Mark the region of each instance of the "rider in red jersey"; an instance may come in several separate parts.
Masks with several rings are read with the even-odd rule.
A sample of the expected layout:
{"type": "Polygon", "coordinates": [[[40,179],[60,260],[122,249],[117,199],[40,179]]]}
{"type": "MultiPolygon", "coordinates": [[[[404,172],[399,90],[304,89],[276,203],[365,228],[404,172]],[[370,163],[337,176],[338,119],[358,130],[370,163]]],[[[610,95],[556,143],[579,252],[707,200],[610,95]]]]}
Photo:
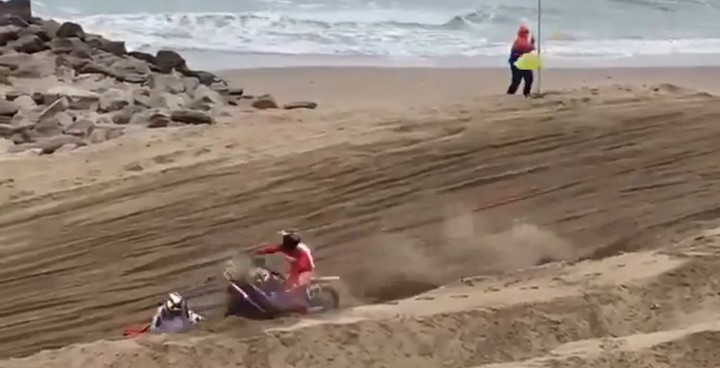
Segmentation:
{"type": "Polygon", "coordinates": [[[289,262],[289,269],[285,284],[285,293],[296,296],[295,301],[299,303],[301,297],[304,293],[305,288],[309,285],[314,275],[315,265],[313,257],[310,248],[302,242],[300,237],[296,232],[282,230],[280,233],[282,236],[282,244],[265,244],[261,249],[256,251],[256,255],[264,255],[277,253],[281,253],[289,262]]]}

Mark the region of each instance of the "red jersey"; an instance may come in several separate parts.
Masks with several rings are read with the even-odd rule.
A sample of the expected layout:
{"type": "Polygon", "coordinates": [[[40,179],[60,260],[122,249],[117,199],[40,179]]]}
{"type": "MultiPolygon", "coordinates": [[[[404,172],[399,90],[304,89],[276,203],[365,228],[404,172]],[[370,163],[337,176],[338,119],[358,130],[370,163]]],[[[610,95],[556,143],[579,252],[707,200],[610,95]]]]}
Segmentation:
{"type": "Polygon", "coordinates": [[[282,253],[290,263],[290,267],[286,282],[286,288],[291,288],[295,286],[301,273],[313,272],[315,268],[314,260],[310,249],[304,243],[300,243],[294,251],[289,252],[280,245],[273,244],[269,245],[264,248],[257,251],[256,253],[260,255],[278,253],[282,253]]]}

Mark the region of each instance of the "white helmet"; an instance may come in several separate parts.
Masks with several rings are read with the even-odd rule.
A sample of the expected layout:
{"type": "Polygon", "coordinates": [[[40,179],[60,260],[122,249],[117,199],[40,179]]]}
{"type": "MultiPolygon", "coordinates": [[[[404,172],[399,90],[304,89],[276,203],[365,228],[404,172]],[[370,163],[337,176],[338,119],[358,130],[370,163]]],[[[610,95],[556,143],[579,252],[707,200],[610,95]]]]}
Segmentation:
{"type": "Polygon", "coordinates": [[[180,293],[176,292],[171,292],[168,296],[168,298],[165,303],[166,309],[170,311],[179,312],[184,310],[186,305],[186,301],[185,300],[180,293]]]}

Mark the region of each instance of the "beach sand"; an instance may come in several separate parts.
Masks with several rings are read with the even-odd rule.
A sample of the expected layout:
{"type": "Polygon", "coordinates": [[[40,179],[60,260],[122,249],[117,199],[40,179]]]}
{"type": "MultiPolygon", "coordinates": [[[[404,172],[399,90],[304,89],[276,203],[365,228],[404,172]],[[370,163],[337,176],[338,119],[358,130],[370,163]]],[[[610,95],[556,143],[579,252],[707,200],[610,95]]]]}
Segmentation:
{"type": "MultiPolygon", "coordinates": [[[[359,67],[295,67],[289,68],[244,69],[218,72],[221,76],[230,82],[238,83],[250,91],[267,91],[282,99],[307,99],[316,100],[326,106],[372,108],[380,106],[394,108],[443,105],[448,103],[471,100],[476,98],[503,94],[508,88],[510,73],[508,68],[397,68],[359,67]]],[[[545,69],[540,76],[541,92],[587,87],[591,88],[612,85],[648,86],[664,83],[677,85],[720,95],[720,85],[714,82],[719,76],[720,68],[710,67],[675,68],[658,68],[634,67],[629,68],[579,69],[545,69]]],[[[537,81],[532,90],[536,91],[537,81]]]]}
{"type": "Polygon", "coordinates": [[[216,125],[134,131],[110,141],[50,156],[4,155],[0,163],[0,278],[4,297],[0,301],[0,367],[401,367],[714,367],[720,365],[718,313],[720,277],[719,182],[720,109],[717,68],[549,69],[542,78],[544,97],[532,99],[503,95],[509,78],[505,69],[320,68],[315,67],[224,71],[218,74],[252,93],[271,93],[282,102],[309,100],[319,102],[317,110],[233,110],[216,125]],[[222,285],[217,279],[223,262],[244,246],[273,239],[278,228],[299,227],[314,249],[321,274],[342,276],[356,306],[324,319],[309,318],[294,326],[283,320],[270,331],[229,319],[212,321],[198,333],[117,341],[122,327],[144,321],[170,289],[200,296],[190,302],[209,316],[218,311],[222,285]],[[401,298],[399,302],[359,306],[401,298]]]}

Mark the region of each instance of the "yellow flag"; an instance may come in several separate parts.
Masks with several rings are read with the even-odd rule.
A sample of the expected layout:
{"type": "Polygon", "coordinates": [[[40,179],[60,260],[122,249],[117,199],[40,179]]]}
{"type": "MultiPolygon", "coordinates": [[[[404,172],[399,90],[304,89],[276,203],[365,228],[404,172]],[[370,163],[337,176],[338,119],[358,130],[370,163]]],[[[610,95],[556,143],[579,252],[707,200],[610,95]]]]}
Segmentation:
{"type": "Polygon", "coordinates": [[[539,55],[535,52],[530,52],[532,53],[527,53],[521,56],[515,63],[516,67],[521,70],[537,70],[541,68],[542,64],[539,55]]]}

